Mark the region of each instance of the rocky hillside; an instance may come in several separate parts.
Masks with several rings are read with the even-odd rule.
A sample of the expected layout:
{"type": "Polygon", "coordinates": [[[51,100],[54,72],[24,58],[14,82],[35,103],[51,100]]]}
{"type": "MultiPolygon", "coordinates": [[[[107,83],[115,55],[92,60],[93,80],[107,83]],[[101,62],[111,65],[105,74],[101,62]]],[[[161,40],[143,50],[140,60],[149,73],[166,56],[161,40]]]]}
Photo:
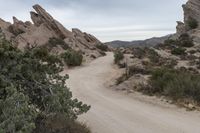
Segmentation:
{"type": "MultiPolygon", "coordinates": [[[[0,27],[4,34],[7,40],[11,40],[10,41],[21,49],[24,49],[27,45],[32,46],[42,46],[48,44],[49,40],[52,39],[57,40],[57,43],[65,41],[65,45],[66,45],[74,50],[82,52],[84,55],[85,59],[89,59],[96,58],[103,55],[101,54],[103,54],[101,50],[95,47],[102,44],[98,39],[91,35],[87,33],[83,32],[78,29],[72,29],[72,31],[67,30],[63,25],[56,20],[47,12],[39,5],[34,5],[35,12],[31,11],[30,13],[32,21],[32,22],[27,21],[25,22],[19,20],[15,17],[13,17],[13,24],[12,24],[1,19],[0,20],[0,27]]],[[[58,45],[61,45],[59,44],[55,44],[58,46],[54,47],[53,53],[54,52],[61,52],[66,49],[64,49],[58,45]]]]}
{"type": "Polygon", "coordinates": [[[200,88],[199,84],[200,76],[200,16],[200,4],[199,0],[190,0],[183,6],[184,12],[184,22],[178,22],[177,33],[172,36],[166,40],[162,43],[154,47],[148,48],[122,48],[118,49],[115,53],[115,61],[124,71],[123,75],[117,79],[115,89],[120,90],[124,90],[130,92],[139,91],[151,95],[155,95],[164,96],[176,103],[183,105],[192,109],[196,108],[200,109],[200,88]]]}
{"type": "Polygon", "coordinates": [[[155,37],[148,39],[144,40],[132,41],[118,41],[120,40],[116,41],[108,42],[105,44],[108,45],[114,48],[125,47],[125,48],[130,47],[152,47],[158,44],[162,43],[170,37],[172,35],[166,35],[168,36],[159,37],[155,37]]]}

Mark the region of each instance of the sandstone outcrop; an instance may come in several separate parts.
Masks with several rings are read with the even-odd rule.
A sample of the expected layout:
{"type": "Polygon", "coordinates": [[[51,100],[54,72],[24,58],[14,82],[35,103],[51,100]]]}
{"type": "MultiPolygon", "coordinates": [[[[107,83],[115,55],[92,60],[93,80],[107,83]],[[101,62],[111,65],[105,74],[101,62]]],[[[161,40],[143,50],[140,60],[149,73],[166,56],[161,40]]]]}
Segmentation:
{"type": "Polygon", "coordinates": [[[200,38],[199,34],[200,26],[200,1],[198,0],[188,0],[188,2],[187,3],[183,5],[184,17],[184,22],[182,22],[178,21],[177,24],[177,31],[176,35],[177,37],[184,33],[188,33],[191,37],[193,37],[196,44],[200,44],[200,38]],[[192,23],[193,23],[192,25],[197,25],[197,27],[193,28],[191,28],[191,22],[192,23]]]}
{"type": "Polygon", "coordinates": [[[4,34],[6,38],[6,39],[11,40],[9,39],[13,36],[12,33],[9,32],[8,29],[10,27],[11,23],[5,21],[0,18],[0,28],[1,30],[4,34]]]}
{"type": "Polygon", "coordinates": [[[0,18],[0,23],[1,29],[6,29],[12,24],[5,21],[0,18]]]}
{"type": "Polygon", "coordinates": [[[179,21],[177,21],[177,28],[176,26],[177,33],[178,35],[182,35],[181,34],[186,32],[185,28],[185,24],[183,22],[179,21]]]}
{"type": "Polygon", "coordinates": [[[34,5],[33,7],[35,11],[35,12],[31,11],[30,13],[33,24],[32,23],[28,21],[24,22],[19,20],[15,17],[13,17],[13,24],[4,21],[4,20],[0,19],[0,27],[7,39],[14,43],[16,45],[21,49],[25,49],[23,48],[27,46],[27,44],[30,45],[39,46],[44,45],[48,42],[50,38],[57,38],[65,41],[67,45],[68,45],[73,49],[78,51],[82,51],[82,53],[84,53],[86,58],[90,58],[92,56],[98,57],[102,55],[100,50],[96,48],[97,43],[98,44],[102,44],[97,38],[78,29],[72,29],[72,32],[67,29],[60,23],[56,20],[44,9],[39,5],[34,5]]]}
{"type": "Polygon", "coordinates": [[[64,39],[64,38],[68,37],[72,37],[72,33],[69,31],[57,21],[48,13],[39,5],[34,5],[33,7],[37,13],[33,12],[31,12],[31,18],[34,23],[36,26],[40,26],[41,24],[45,24],[48,28],[55,31],[58,36],[64,39]]]}
{"type": "Polygon", "coordinates": [[[198,0],[189,0],[184,6],[183,4],[184,16],[184,22],[187,30],[189,29],[188,25],[187,25],[191,18],[195,19],[198,23],[200,26],[200,1],[198,0]]]}

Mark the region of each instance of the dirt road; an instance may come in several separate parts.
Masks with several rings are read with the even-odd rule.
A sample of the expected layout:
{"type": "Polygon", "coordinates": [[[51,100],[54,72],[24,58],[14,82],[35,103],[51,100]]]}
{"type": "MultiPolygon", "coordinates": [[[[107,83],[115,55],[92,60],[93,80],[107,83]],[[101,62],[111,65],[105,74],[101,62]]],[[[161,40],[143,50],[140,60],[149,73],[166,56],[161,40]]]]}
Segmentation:
{"type": "Polygon", "coordinates": [[[108,52],[108,55],[104,57],[96,59],[96,60],[85,66],[68,71],[70,78],[67,83],[70,87],[75,97],[92,106],[91,110],[85,115],[81,116],[80,121],[84,122],[91,128],[93,133],[200,133],[200,113],[196,112],[188,112],[183,109],[173,106],[166,107],[146,102],[144,96],[144,102],[142,99],[138,100],[138,99],[116,91],[106,88],[104,84],[112,78],[116,72],[112,65],[113,61],[113,54],[108,52]]]}

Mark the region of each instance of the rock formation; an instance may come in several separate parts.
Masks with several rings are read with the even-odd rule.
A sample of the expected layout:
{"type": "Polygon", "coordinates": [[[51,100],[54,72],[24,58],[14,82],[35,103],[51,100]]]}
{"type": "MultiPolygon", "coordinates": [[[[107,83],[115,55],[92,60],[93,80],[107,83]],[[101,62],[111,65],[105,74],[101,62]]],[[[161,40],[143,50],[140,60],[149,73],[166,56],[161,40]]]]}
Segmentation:
{"type": "Polygon", "coordinates": [[[13,17],[13,24],[4,21],[4,20],[0,19],[0,27],[3,32],[8,40],[9,40],[19,47],[21,49],[22,49],[27,46],[27,44],[31,45],[35,45],[39,46],[44,45],[48,42],[50,38],[56,38],[64,40],[69,46],[75,50],[84,52],[85,53],[85,57],[97,57],[101,56],[101,52],[99,49],[95,49],[97,44],[102,44],[98,39],[91,35],[83,32],[78,29],[72,29],[72,31],[67,30],[63,25],[56,20],[44,9],[39,5],[34,5],[33,8],[34,8],[36,12],[31,11],[30,13],[33,24],[31,22],[27,21],[28,22],[23,22],[19,20],[15,17],[13,17]]]}
{"type": "Polygon", "coordinates": [[[183,4],[184,16],[184,22],[187,30],[189,28],[187,24],[188,24],[188,20],[189,22],[191,18],[196,20],[198,23],[199,25],[200,23],[200,1],[198,0],[189,0],[184,6],[183,4]]]}
{"type": "Polygon", "coordinates": [[[31,12],[31,18],[35,25],[38,27],[43,24],[45,24],[49,29],[54,30],[56,34],[60,37],[64,39],[64,38],[68,37],[72,37],[72,33],[69,31],[57,21],[49,14],[39,5],[34,5],[33,7],[37,13],[33,12],[31,12]]]}
{"type": "Polygon", "coordinates": [[[195,43],[199,43],[200,45],[200,33],[199,35],[200,31],[200,1],[198,0],[188,0],[188,2],[187,3],[183,5],[184,17],[184,22],[182,22],[178,21],[177,24],[178,24],[177,27],[177,34],[175,35],[179,36],[184,33],[187,33],[194,38],[195,43]],[[191,25],[198,25],[195,27],[191,28],[191,25]]]}
{"type": "Polygon", "coordinates": [[[177,28],[177,34],[180,35],[181,35],[181,34],[186,32],[185,28],[185,24],[183,22],[179,21],[177,21],[177,25],[176,30],[177,28]]]}

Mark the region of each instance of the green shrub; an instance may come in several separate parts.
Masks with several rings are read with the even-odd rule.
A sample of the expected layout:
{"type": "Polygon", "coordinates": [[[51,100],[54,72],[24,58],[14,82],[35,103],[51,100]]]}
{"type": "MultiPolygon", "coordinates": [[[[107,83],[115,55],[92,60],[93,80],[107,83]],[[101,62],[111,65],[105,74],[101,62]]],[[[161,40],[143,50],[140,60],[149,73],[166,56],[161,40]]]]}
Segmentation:
{"type": "Polygon", "coordinates": [[[124,54],[120,51],[115,51],[114,54],[114,60],[115,64],[117,64],[122,60],[124,59],[124,54]]]}
{"type": "Polygon", "coordinates": [[[180,36],[178,40],[178,45],[182,47],[193,47],[194,45],[192,38],[186,33],[181,35],[180,36]]]}
{"type": "Polygon", "coordinates": [[[147,55],[152,63],[158,63],[159,61],[160,56],[159,55],[155,50],[151,49],[147,49],[146,54],[147,52],[147,55]]]}
{"type": "Polygon", "coordinates": [[[58,38],[54,38],[54,36],[52,39],[51,37],[46,45],[47,47],[51,49],[55,47],[60,46],[65,50],[69,49],[68,43],[67,45],[64,41],[64,40],[58,38]]]}
{"type": "Polygon", "coordinates": [[[198,28],[198,21],[195,19],[190,17],[188,21],[188,25],[190,29],[194,29],[198,28]]]}
{"type": "Polygon", "coordinates": [[[164,44],[168,46],[175,45],[177,45],[177,41],[172,39],[168,39],[164,41],[164,44]]]}
{"type": "Polygon", "coordinates": [[[61,114],[63,118],[75,121],[79,115],[83,114],[89,110],[90,106],[84,104],[76,99],[72,98],[72,93],[66,85],[66,80],[68,79],[68,75],[62,76],[60,74],[63,70],[63,66],[62,62],[58,56],[52,55],[44,49],[38,48],[27,48],[22,51],[15,47],[9,42],[4,39],[0,39],[0,104],[0,133],[31,133],[36,126],[36,119],[41,115],[45,117],[52,115],[61,114]]]}
{"type": "Polygon", "coordinates": [[[141,59],[145,57],[148,57],[152,63],[158,63],[159,61],[160,56],[159,55],[154,49],[149,48],[145,47],[146,48],[135,48],[133,49],[133,53],[134,57],[141,59]]]}
{"type": "Polygon", "coordinates": [[[78,52],[73,50],[67,50],[67,51],[62,54],[61,55],[62,60],[63,59],[66,64],[66,65],[71,66],[80,66],[82,63],[83,57],[81,53],[82,52],[78,52]]]}
{"type": "Polygon", "coordinates": [[[193,47],[194,46],[193,39],[186,33],[182,34],[181,34],[179,38],[176,40],[169,39],[165,41],[163,45],[159,46],[162,48],[162,47],[165,48],[172,49],[176,46],[183,47],[193,47]]]}
{"type": "Polygon", "coordinates": [[[186,54],[185,51],[187,51],[183,48],[179,47],[177,48],[175,48],[170,52],[174,55],[185,55],[186,54]]]}
{"type": "Polygon", "coordinates": [[[140,68],[135,66],[130,66],[128,70],[129,70],[128,73],[129,76],[132,76],[136,74],[143,74],[143,75],[151,73],[150,72],[150,71],[144,68],[140,68]]]}
{"type": "Polygon", "coordinates": [[[165,49],[163,50],[169,49],[173,49],[174,47],[179,45],[179,44],[178,40],[168,39],[163,42],[165,43],[162,43],[156,46],[155,48],[160,49],[165,49]]]}
{"type": "Polygon", "coordinates": [[[145,53],[145,48],[133,48],[133,53],[132,53],[135,57],[140,59],[144,57],[146,52],[145,53]]]}
{"type": "Polygon", "coordinates": [[[95,46],[97,47],[97,48],[103,51],[108,51],[108,46],[104,44],[99,44],[95,46]]]}
{"type": "Polygon", "coordinates": [[[198,103],[200,103],[200,82],[199,84],[200,79],[200,75],[194,74],[191,73],[187,71],[183,71],[165,68],[159,68],[161,69],[156,69],[156,70],[152,72],[152,78],[151,76],[150,83],[151,87],[149,90],[145,90],[149,93],[152,94],[157,94],[164,95],[170,97],[175,100],[188,99],[196,101],[198,103]]]}
{"type": "Polygon", "coordinates": [[[31,133],[35,127],[35,120],[38,114],[38,113],[35,106],[29,103],[29,98],[21,92],[17,91],[17,90],[14,86],[10,86],[10,87],[5,88],[5,92],[7,95],[2,95],[0,101],[0,132],[3,133],[9,132],[7,133],[16,132],[31,133]],[[3,96],[6,98],[2,99],[3,96]]]}

